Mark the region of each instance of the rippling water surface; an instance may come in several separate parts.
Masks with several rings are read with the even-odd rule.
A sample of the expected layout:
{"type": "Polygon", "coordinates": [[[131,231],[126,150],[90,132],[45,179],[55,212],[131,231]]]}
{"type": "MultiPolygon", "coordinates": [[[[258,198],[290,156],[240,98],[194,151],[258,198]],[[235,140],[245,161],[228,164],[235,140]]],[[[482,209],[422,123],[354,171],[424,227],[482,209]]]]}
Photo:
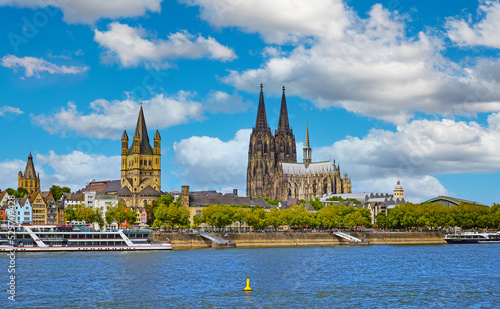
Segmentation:
{"type": "MultiPolygon", "coordinates": [[[[115,252],[18,254],[16,262],[17,272],[17,300],[14,307],[101,308],[231,308],[242,307],[265,308],[453,308],[500,308],[500,278],[499,261],[500,245],[436,245],[428,246],[311,247],[303,248],[215,249],[162,252],[115,252]],[[251,279],[252,292],[242,292],[247,277],[251,279]]],[[[7,255],[0,255],[2,279],[7,283],[7,255]]],[[[12,306],[4,287],[0,307],[12,306]]]]}

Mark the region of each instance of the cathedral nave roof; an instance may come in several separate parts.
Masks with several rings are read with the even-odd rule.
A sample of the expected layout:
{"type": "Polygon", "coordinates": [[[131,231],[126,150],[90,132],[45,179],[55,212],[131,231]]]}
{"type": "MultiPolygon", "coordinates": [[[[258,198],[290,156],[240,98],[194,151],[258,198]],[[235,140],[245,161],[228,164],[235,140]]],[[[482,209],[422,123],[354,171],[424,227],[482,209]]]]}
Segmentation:
{"type": "Polygon", "coordinates": [[[322,162],[318,162],[312,163],[307,167],[304,163],[281,163],[282,168],[284,174],[316,174],[324,172],[329,172],[334,170],[335,166],[329,161],[322,162]]]}

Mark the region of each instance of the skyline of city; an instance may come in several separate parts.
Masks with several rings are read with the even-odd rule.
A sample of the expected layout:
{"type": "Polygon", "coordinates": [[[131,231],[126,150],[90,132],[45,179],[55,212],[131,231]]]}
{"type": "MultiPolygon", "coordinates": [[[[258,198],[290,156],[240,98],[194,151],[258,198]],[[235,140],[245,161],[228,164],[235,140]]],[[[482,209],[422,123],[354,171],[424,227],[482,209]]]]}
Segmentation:
{"type": "Polygon", "coordinates": [[[54,184],[80,189],[90,180],[120,179],[120,137],[123,130],[133,131],[141,103],[151,137],[158,128],[162,138],[162,191],[179,190],[184,183],[194,188],[245,192],[248,145],[251,129],[255,124],[260,83],[264,83],[264,94],[271,130],[277,129],[282,86],[286,87],[289,118],[297,141],[298,161],[302,161],[306,125],[308,121],[313,161],[335,160],[352,177],[352,191],[391,192],[399,176],[409,201],[418,202],[440,195],[448,195],[489,204],[500,201],[500,194],[494,189],[500,178],[500,90],[500,80],[495,72],[498,62],[494,17],[500,13],[499,3],[457,1],[435,11],[431,1],[409,2],[395,7],[374,1],[323,2],[312,5],[292,22],[276,12],[288,10],[290,3],[279,1],[254,9],[241,2],[199,1],[168,2],[146,1],[138,7],[126,6],[117,16],[95,6],[83,14],[70,4],[42,8],[28,1],[23,5],[0,6],[6,27],[0,31],[4,43],[0,57],[0,89],[3,94],[0,115],[5,147],[0,158],[0,189],[17,188],[17,172],[24,171],[28,154],[32,152],[44,191],[54,184]],[[321,10],[338,18],[333,20],[317,15],[321,10]],[[266,16],[257,23],[255,16],[266,16]]]}

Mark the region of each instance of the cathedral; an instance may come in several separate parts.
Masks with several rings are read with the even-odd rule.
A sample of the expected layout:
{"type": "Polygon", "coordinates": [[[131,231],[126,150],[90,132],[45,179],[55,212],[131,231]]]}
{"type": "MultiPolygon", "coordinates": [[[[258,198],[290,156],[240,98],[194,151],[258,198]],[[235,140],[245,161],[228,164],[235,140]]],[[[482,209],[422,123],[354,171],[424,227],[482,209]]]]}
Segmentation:
{"type": "Polygon", "coordinates": [[[160,145],[161,139],[158,129],[154,136],[154,147],[151,147],[143,111],[142,104],[141,104],[135,132],[131,146],[129,147],[129,138],[126,131],[124,131],[121,139],[122,143],[121,152],[121,189],[117,191],[118,198],[124,201],[129,206],[139,206],[144,207],[150,200],[154,200],[159,198],[161,194],[161,149],[160,145]]]}
{"type": "Polygon", "coordinates": [[[261,85],[256,124],[252,131],[249,145],[247,175],[247,196],[256,195],[273,199],[287,200],[291,198],[310,200],[327,193],[339,194],[344,193],[351,193],[351,181],[347,174],[341,175],[339,166],[329,161],[319,162],[312,162],[312,151],[309,140],[308,125],[306,130],[305,144],[303,150],[303,163],[297,162],[295,137],[289,123],[284,86],[282,97],[278,127],[273,134],[268,126],[264,101],[263,88],[262,83],[261,85]]]}
{"type": "Polygon", "coordinates": [[[18,187],[23,187],[28,191],[28,195],[34,192],[40,192],[40,179],[39,174],[36,173],[31,152],[30,152],[24,174],[19,170],[18,177],[18,187]]]}

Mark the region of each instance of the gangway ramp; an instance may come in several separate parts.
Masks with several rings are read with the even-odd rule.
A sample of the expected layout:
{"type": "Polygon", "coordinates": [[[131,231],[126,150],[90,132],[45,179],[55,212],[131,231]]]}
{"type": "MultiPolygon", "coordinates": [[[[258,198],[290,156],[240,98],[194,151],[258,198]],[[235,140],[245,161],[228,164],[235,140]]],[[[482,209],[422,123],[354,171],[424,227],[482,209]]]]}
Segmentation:
{"type": "Polygon", "coordinates": [[[213,234],[209,233],[200,233],[199,235],[202,237],[212,241],[212,247],[219,247],[223,246],[228,247],[236,247],[236,244],[230,241],[225,240],[213,234]]]}
{"type": "Polygon", "coordinates": [[[127,237],[123,231],[124,230],[120,230],[118,231],[119,235],[120,235],[127,245],[128,246],[134,246],[134,243],[127,237]]]}
{"type": "Polygon", "coordinates": [[[208,233],[200,233],[199,235],[212,241],[218,244],[227,244],[227,241],[215,235],[208,233]]]}
{"type": "Polygon", "coordinates": [[[35,242],[36,243],[38,247],[49,247],[35,234],[30,227],[24,226],[25,229],[29,234],[35,242]]]}
{"type": "Polygon", "coordinates": [[[338,237],[340,237],[347,240],[351,242],[360,243],[364,241],[360,239],[343,232],[334,232],[333,234],[338,237]]]}

